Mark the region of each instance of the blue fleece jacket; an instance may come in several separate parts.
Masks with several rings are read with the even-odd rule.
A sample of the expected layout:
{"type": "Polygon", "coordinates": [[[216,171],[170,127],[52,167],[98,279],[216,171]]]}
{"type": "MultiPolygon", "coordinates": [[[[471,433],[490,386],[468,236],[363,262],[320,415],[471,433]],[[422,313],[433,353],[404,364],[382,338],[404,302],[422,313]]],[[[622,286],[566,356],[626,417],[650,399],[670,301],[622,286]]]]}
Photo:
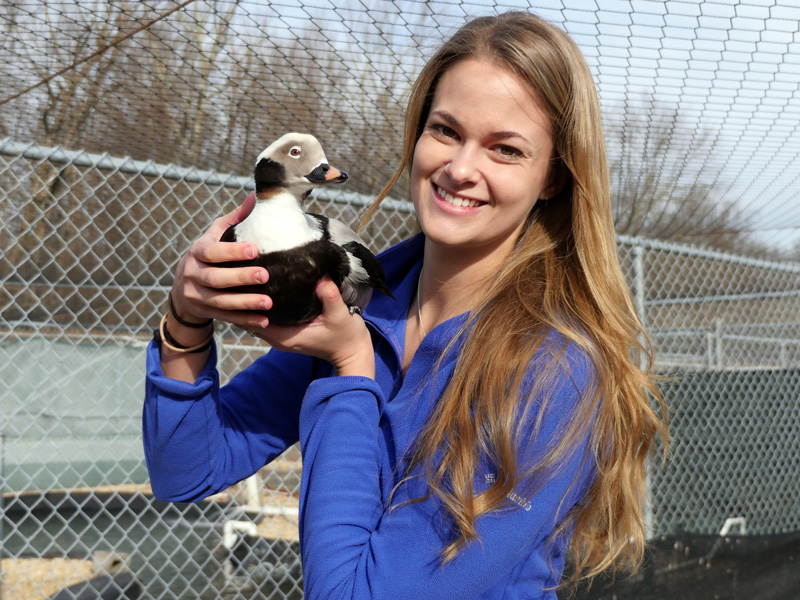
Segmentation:
{"type": "MultiPolygon", "coordinates": [[[[509,498],[514,508],[483,516],[476,523],[481,537],[444,565],[439,558],[451,535],[439,501],[433,498],[401,505],[403,501],[424,495],[423,478],[407,480],[391,497],[393,488],[403,477],[403,456],[419,433],[453,371],[458,343],[436,369],[437,361],[466,318],[464,314],[438,325],[422,341],[404,378],[401,369],[407,312],[414,294],[421,265],[424,238],[418,235],[381,255],[396,302],[378,293],[365,312],[376,352],[376,379],[333,376],[329,364],[309,357],[271,350],[220,389],[215,352],[194,385],[164,377],[157,344],[148,348],[146,397],[143,414],[144,448],[154,494],[163,501],[197,501],[251,475],[299,439],[303,457],[299,523],[305,595],[308,600],[427,599],[554,600],[569,540],[563,535],[552,544],[545,544],[559,519],[582,497],[593,477],[586,443],[577,447],[567,463],[531,498],[515,493],[509,498]]],[[[568,367],[556,379],[537,439],[529,439],[518,449],[520,461],[528,465],[559,437],[594,374],[585,355],[570,344],[566,353],[568,367]]],[[[476,490],[485,489],[495,476],[489,466],[475,478],[476,490]]],[[[536,378],[536,367],[530,367],[529,379],[536,378]]],[[[541,415],[530,414],[530,423],[541,415]]]]}

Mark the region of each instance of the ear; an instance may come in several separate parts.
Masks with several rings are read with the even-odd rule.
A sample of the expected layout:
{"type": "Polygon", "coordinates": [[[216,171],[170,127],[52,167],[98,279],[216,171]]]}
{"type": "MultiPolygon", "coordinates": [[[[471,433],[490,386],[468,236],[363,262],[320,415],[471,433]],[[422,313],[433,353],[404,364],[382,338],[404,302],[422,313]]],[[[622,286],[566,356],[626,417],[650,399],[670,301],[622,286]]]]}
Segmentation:
{"type": "Polygon", "coordinates": [[[542,191],[538,200],[548,200],[560,194],[563,190],[568,180],[566,168],[560,160],[554,159],[548,174],[548,183],[542,191]]]}

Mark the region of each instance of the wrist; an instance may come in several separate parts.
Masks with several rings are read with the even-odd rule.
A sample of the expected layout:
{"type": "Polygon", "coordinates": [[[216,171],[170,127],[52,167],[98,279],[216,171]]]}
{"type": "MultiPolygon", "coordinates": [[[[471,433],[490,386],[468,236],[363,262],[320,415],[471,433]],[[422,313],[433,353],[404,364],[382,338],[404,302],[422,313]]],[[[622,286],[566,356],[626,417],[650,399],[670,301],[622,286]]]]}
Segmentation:
{"type": "Polygon", "coordinates": [[[184,311],[180,313],[176,307],[172,295],[172,291],[170,291],[168,295],[168,303],[170,316],[180,325],[186,328],[203,329],[213,324],[213,319],[201,319],[195,320],[195,317],[185,318],[186,312],[184,311]]]}
{"type": "Polygon", "coordinates": [[[369,358],[365,357],[362,359],[356,358],[339,365],[335,366],[335,371],[337,376],[353,376],[366,377],[371,379],[375,379],[375,369],[374,356],[370,356],[369,358]]]}
{"type": "Polygon", "coordinates": [[[371,340],[367,334],[367,343],[361,344],[356,351],[345,356],[333,363],[337,376],[358,376],[367,377],[371,379],[375,379],[375,358],[371,340]]]}
{"type": "Polygon", "coordinates": [[[172,314],[168,314],[163,324],[164,330],[164,334],[182,347],[192,347],[208,340],[213,333],[213,321],[211,321],[205,326],[200,328],[192,326],[186,326],[176,321],[172,314]]]}
{"type": "MultiPolygon", "coordinates": [[[[194,383],[206,365],[212,353],[214,329],[210,326],[202,330],[191,327],[189,332],[181,331],[175,335],[180,336],[182,341],[177,340],[167,329],[167,322],[171,315],[165,315],[161,320],[159,328],[154,331],[154,339],[158,343],[161,360],[162,371],[166,377],[190,383],[194,383]],[[204,331],[208,334],[206,338],[192,345],[188,345],[188,340],[196,341],[189,336],[195,336],[204,331]]],[[[181,327],[170,320],[170,326],[177,332],[181,327]]]]}

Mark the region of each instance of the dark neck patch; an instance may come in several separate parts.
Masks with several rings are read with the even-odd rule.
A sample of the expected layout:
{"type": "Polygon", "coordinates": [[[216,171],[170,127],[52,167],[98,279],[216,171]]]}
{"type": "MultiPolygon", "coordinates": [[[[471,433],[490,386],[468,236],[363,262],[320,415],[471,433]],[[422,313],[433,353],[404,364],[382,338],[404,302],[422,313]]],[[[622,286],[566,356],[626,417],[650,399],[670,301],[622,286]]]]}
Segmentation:
{"type": "Polygon", "coordinates": [[[280,164],[268,158],[264,158],[256,165],[254,175],[255,185],[257,195],[271,188],[281,187],[284,183],[286,176],[285,168],[280,164]]]}

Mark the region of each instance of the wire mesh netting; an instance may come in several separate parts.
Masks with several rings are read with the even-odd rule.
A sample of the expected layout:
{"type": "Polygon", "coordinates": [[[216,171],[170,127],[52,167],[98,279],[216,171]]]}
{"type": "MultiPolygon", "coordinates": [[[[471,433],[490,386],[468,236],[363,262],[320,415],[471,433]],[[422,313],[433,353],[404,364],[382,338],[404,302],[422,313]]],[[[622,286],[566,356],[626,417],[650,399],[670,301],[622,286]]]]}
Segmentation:
{"type": "MultiPolygon", "coordinates": [[[[347,186],[312,198],[311,209],[352,224],[389,178],[400,159],[404,97],[427,55],[467,18],[514,8],[534,11],[571,33],[587,56],[600,92],[610,159],[620,256],[640,313],[656,343],[658,371],[676,376],[663,386],[673,414],[672,458],[651,479],[652,534],[659,535],[678,529],[714,535],[729,518],[741,518],[750,534],[777,534],[800,529],[798,390],[800,383],[800,291],[798,181],[800,170],[800,10],[793,1],[726,1],[390,2],[264,1],[112,2],[0,1],[0,282],[0,419],[3,495],[1,592],[4,600],[39,598],[108,568],[110,551],[147,598],[298,598],[302,596],[296,525],[300,461],[295,448],[247,482],[196,506],[166,506],[152,499],[143,462],[140,423],[145,347],[164,308],[175,265],[193,239],[252,190],[251,167],[260,150],[285,131],[306,131],[320,137],[332,161],[352,174],[347,186]]],[[[383,249],[416,231],[403,178],[363,234],[375,251],[383,249]]],[[[223,382],[266,350],[236,330],[222,326],[217,333],[223,382]]]]}

